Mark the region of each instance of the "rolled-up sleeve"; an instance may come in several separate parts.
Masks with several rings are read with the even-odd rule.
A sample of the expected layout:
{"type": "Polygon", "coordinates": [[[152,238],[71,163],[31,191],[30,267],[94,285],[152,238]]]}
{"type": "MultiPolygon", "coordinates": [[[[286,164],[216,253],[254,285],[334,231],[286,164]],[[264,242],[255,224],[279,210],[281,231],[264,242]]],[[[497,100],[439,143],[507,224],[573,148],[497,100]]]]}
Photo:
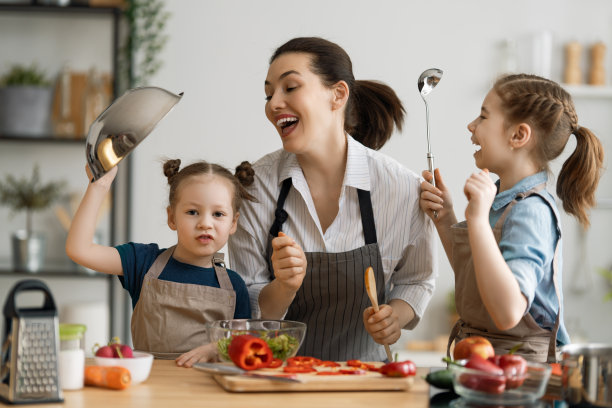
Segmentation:
{"type": "Polygon", "coordinates": [[[396,266],[391,278],[392,288],[389,295],[389,299],[400,299],[408,303],[414,309],[415,317],[402,329],[412,329],[419,323],[433,295],[438,268],[436,237],[433,222],[417,206],[413,208],[410,227],[405,230],[412,237],[402,252],[402,256],[396,266]]]}

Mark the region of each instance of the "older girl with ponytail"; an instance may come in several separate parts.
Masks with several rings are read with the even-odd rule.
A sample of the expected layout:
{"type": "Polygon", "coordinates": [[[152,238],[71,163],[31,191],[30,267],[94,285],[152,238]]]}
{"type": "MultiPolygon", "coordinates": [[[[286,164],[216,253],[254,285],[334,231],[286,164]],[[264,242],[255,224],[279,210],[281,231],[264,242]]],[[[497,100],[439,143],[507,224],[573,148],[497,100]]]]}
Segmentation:
{"type": "MultiPolygon", "coordinates": [[[[563,318],[561,225],[555,200],[549,190],[550,163],[563,152],[572,134],[576,140],[576,148],[564,163],[557,178],[556,191],[565,211],[574,216],[585,228],[589,226],[589,210],[595,205],[595,195],[603,164],[603,148],[597,137],[588,129],[580,124],[570,95],[558,83],[533,75],[517,74],[500,77],[484,99],[479,116],[468,125],[472,143],[477,146],[474,155],[476,166],[482,170],[469,176],[464,188],[468,203],[465,213],[466,221],[457,224],[450,195],[439,170],[435,170],[437,188],[426,182],[422,183],[421,208],[431,216],[435,210],[439,216],[433,220],[455,274],[455,301],[460,318],[449,337],[449,350],[452,342],[473,335],[480,335],[490,339],[497,353],[506,352],[517,344],[521,345],[517,353],[533,361],[556,361],[557,347],[570,342],[563,318]],[[489,178],[489,171],[500,177],[495,183],[489,178]]],[[[429,181],[433,175],[426,171],[422,174],[429,181]]]]}

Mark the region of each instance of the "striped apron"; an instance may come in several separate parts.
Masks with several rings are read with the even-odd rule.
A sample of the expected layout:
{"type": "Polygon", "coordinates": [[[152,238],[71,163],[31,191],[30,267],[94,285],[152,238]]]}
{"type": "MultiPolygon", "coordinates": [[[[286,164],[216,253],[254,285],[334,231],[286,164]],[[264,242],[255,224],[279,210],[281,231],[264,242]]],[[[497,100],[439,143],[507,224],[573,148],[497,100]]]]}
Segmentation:
{"type": "Polygon", "coordinates": [[[223,261],[223,253],[216,253],[213,258],[213,264],[220,288],[202,285],[175,282],[158,279],[174,250],[174,246],[167,249],[158,256],[145,275],[139,299],[134,309],[131,321],[131,332],[135,349],[152,353],[158,359],[175,359],[184,353],[209,342],[205,323],[216,320],[232,319],[234,315],[236,295],[223,261]]]}
{"type": "MultiPolygon", "coordinates": [[[[369,191],[357,189],[365,241],[365,246],[349,251],[337,253],[305,252],[307,267],[303,282],[288,310],[285,319],[303,322],[307,325],[306,336],[297,354],[326,360],[341,361],[356,359],[366,361],[382,361],[386,356],[382,345],[375,342],[366,330],[363,321],[363,311],[371,305],[365,289],[364,277],[366,268],[372,266],[375,272],[379,304],[385,303],[385,289],[382,262],[377,242],[375,226],[370,195],[369,191]]],[[[293,181],[289,178],[284,181],[278,198],[274,222],[271,228],[268,243],[268,265],[273,277],[271,240],[277,236],[288,216],[283,207],[293,181]]]]}
{"type": "Polygon", "coordinates": [[[457,342],[467,337],[479,335],[487,338],[492,343],[496,354],[505,354],[516,345],[521,344],[520,348],[514,353],[522,356],[531,361],[544,362],[553,362],[557,361],[556,352],[556,341],[561,311],[561,305],[557,280],[557,257],[561,244],[561,236],[559,216],[554,205],[550,203],[547,196],[539,193],[546,185],[540,184],[531,190],[518,194],[503,212],[493,229],[494,236],[498,244],[501,239],[503,224],[513,205],[531,195],[536,194],[543,198],[552,209],[555,215],[559,237],[555,250],[553,265],[553,281],[559,304],[559,308],[554,326],[551,330],[540,327],[530,313],[526,313],[517,325],[509,330],[501,331],[495,325],[484,305],[478,291],[469,240],[466,221],[451,226],[453,237],[453,256],[452,265],[455,275],[455,299],[457,311],[460,317],[454,326],[449,337],[447,353],[450,357],[450,348],[453,341],[457,342]]]}

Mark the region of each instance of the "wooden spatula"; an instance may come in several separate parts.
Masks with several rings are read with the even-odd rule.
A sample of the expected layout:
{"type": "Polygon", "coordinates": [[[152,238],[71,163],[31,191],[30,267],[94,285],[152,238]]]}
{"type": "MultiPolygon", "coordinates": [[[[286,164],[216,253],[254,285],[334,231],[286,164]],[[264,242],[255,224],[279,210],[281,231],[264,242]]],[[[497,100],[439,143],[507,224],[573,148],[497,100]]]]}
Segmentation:
{"type": "MultiPolygon", "coordinates": [[[[377,312],[379,311],[379,307],[377,297],[377,291],[373,268],[368,266],[365,273],[365,285],[367,293],[371,301],[374,311],[377,312]]],[[[388,344],[384,344],[385,351],[387,355],[387,359],[391,362],[393,361],[392,355],[388,344]]]]}

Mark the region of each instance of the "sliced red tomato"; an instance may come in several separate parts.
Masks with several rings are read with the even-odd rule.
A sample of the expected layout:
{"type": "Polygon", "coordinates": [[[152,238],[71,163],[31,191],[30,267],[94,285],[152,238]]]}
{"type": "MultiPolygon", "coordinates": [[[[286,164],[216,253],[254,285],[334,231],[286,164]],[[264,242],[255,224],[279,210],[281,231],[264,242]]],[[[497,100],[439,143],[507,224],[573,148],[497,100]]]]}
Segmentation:
{"type": "Polygon", "coordinates": [[[276,368],[280,367],[283,363],[283,361],[282,360],[277,358],[273,358],[269,365],[268,364],[268,368],[276,368]]]}
{"type": "Polygon", "coordinates": [[[310,366],[310,367],[319,365],[321,362],[321,360],[317,358],[313,357],[305,356],[294,356],[296,357],[291,357],[287,359],[287,365],[290,366],[310,366]]]}
{"type": "Polygon", "coordinates": [[[304,366],[287,366],[283,367],[283,371],[286,373],[309,373],[318,371],[311,366],[306,365],[304,366]]]}

